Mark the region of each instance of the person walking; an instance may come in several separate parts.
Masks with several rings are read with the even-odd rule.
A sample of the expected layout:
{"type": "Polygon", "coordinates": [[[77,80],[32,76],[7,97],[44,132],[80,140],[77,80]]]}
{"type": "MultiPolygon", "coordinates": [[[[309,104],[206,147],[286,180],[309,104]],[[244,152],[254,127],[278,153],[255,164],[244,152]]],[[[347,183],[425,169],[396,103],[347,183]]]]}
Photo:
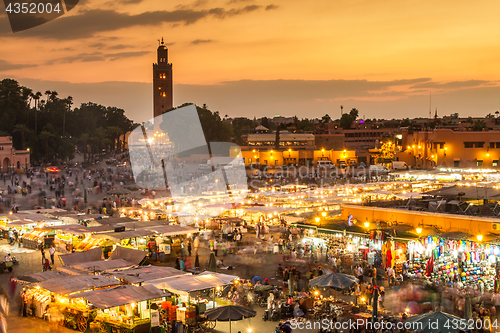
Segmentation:
{"type": "Polygon", "coordinates": [[[19,312],[19,315],[22,315],[23,317],[27,317],[26,304],[27,306],[27,297],[25,288],[23,287],[20,293],[21,299],[21,304],[19,312]]]}
{"type": "Polygon", "coordinates": [[[52,244],[49,249],[50,258],[51,258],[52,265],[55,265],[54,255],[55,253],[55,249],[52,244]]]}
{"type": "Polygon", "coordinates": [[[194,243],[195,255],[198,254],[199,242],[199,238],[198,236],[194,239],[194,243]]]}
{"type": "Polygon", "coordinates": [[[192,254],[192,244],[190,239],[188,239],[187,243],[188,253],[190,257],[192,254]]]}
{"type": "Polygon", "coordinates": [[[180,270],[181,266],[180,268],[180,259],[181,258],[177,257],[175,263],[175,269],[180,270]]]}
{"type": "Polygon", "coordinates": [[[44,264],[43,267],[43,271],[53,270],[51,269],[53,268],[51,268],[49,259],[46,259],[44,264]]]}
{"type": "Polygon", "coordinates": [[[218,250],[219,244],[216,239],[214,242],[214,251],[216,258],[218,255],[218,250]]]}
{"type": "Polygon", "coordinates": [[[179,262],[180,266],[180,270],[182,271],[186,271],[184,270],[186,269],[184,260],[181,258],[179,262]]]}
{"type": "Polygon", "coordinates": [[[46,258],[45,254],[45,250],[43,245],[42,243],[40,250],[41,250],[42,260],[42,265],[46,264],[45,263],[46,258]]]}
{"type": "Polygon", "coordinates": [[[374,286],[376,285],[377,275],[377,270],[375,266],[372,266],[372,280],[371,284],[374,286]]]}

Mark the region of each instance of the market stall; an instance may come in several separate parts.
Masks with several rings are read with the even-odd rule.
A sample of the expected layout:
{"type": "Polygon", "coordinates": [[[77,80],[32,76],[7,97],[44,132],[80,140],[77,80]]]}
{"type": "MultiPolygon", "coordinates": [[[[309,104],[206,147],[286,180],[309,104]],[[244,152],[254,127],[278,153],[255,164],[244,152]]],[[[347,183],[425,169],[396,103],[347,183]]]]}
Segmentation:
{"type": "Polygon", "coordinates": [[[54,245],[57,251],[61,253],[66,253],[74,251],[84,251],[101,245],[101,241],[92,238],[91,235],[95,233],[100,233],[113,231],[115,227],[107,225],[90,227],[86,227],[82,225],[62,225],[64,226],[52,227],[55,232],[54,245]]]}
{"type": "Polygon", "coordinates": [[[147,229],[137,229],[133,230],[118,232],[109,232],[98,234],[91,235],[93,239],[109,240],[112,245],[112,248],[107,252],[112,252],[113,247],[119,246],[137,249],[142,250],[147,250],[147,244],[149,237],[155,232],[147,229]]]}
{"type": "Polygon", "coordinates": [[[6,238],[9,230],[14,232],[20,240],[24,247],[31,249],[36,249],[40,246],[43,245],[47,247],[52,244],[54,235],[42,230],[45,226],[61,225],[62,221],[44,216],[45,215],[30,213],[11,213],[0,216],[0,231],[5,239],[6,238]]]}
{"type": "Polygon", "coordinates": [[[449,239],[436,236],[427,236],[408,244],[408,252],[410,260],[410,264],[406,275],[411,278],[424,278],[436,283],[445,284],[453,284],[456,288],[461,289],[471,286],[481,292],[494,289],[496,277],[496,268],[500,253],[500,246],[495,244],[486,244],[465,239],[449,239]]]}
{"type": "Polygon", "coordinates": [[[94,308],[90,327],[98,327],[103,331],[107,332],[112,331],[140,333],[150,332],[152,327],[156,327],[160,325],[159,314],[158,310],[161,305],[170,294],[162,291],[151,285],[141,286],[122,285],[114,288],[91,291],[70,295],[69,298],[77,302],[82,300],[88,308],[94,308]]]}
{"type": "Polygon", "coordinates": [[[122,259],[110,259],[106,260],[102,260],[87,262],[83,262],[72,265],[71,268],[79,270],[86,273],[92,273],[94,274],[99,273],[99,274],[107,271],[120,270],[129,268],[135,265],[134,264],[122,259]]]}
{"type": "Polygon", "coordinates": [[[118,280],[101,276],[86,275],[67,276],[51,279],[28,285],[25,291],[25,297],[27,301],[26,307],[31,310],[31,314],[36,317],[41,318],[50,319],[51,307],[57,308],[58,312],[64,317],[64,322],[66,326],[85,332],[88,327],[88,323],[92,318],[91,310],[84,302],[71,300],[67,297],[75,293],[91,290],[102,289],[116,286],[120,284],[118,280]]]}
{"type": "Polygon", "coordinates": [[[206,318],[198,318],[204,314],[206,310],[217,307],[219,305],[214,297],[210,299],[199,296],[201,291],[211,290],[233,284],[237,277],[223,274],[215,274],[211,272],[205,272],[198,275],[181,275],[151,280],[144,283],[152,285],[160,289],[168,291],[176,295],[176,297],[171,299],[171,303],[166,306],[162,316],[168,316],[170,321],[175,320],[180,321],[189,326],[193,326],[199,321],[203,321],[209,327],[213,328],[216,323],[206,323],[206,318]]]}
{"type": "Polygon", "coordinates": [[[157,259],[161,262],[164,262],[168,256],[172,257],[183,254],[187,256],[187,252],[182,253],[182,244],[186,245],[188,238],[193,238],[197,232],[198,234],[198,228],[188,226],[172,225],[163,225],[159,226],[151,227],[146,228],[151,231],[154,237],[150,237],[150,247],[147,249],[151,252],[153,260],[157,259]]]}
{"type": "Polygon", "coordinates": [[[89,262],[94,261],[101,260],[103,256],[101,249],[96,247],[85,251],[59,255],[59,259],[64,266],[72,266],[79,263],[89,262]]]}
{"type": "Polygon", "coordinates": [[[46,271],[44,272],[34,273],[32,274],[16,277],[15,276],[13,280],[18,283],[25,284],[35,283],[64,277],[68,276],[69,274],[59,271],[46,271]]]}
{"type": "Polygon", "coordinates": [[[191,274],[176,269],[171,267],[154,266],[148,265],[150,266],[135,267],[119,271],[112,271],[105,274],[111,276],[125,284],[139,285],[148,284],[149,281],[157,280],[162,278],[166,278],[183,275],[191,275],[191,274]]]}
{"type": "Polygon", "coordinates": [[[32,229],[26,232],[21,238],[21,242],[25,248],[32,249],[38,249],[43,246],[45,249],[52,244],[55,236],[55,234],[53,231],[49,231],[42,229],[32,229]]]}

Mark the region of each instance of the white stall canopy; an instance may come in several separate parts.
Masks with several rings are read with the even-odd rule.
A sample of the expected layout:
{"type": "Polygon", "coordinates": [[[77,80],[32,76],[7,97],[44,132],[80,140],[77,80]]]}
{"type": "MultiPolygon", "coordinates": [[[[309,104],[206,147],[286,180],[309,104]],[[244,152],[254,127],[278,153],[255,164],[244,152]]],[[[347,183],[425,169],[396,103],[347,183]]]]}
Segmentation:
{"type": "Polygon", "coordinates": [[[106,289],[91,291],[70,295],[69,298],[83,298],[85,299],[97,308],[102,309],[106,309],[138,302],[160,298],[170,296],[171,294],[162,291],[152,285],[142,286],[138,287],[129,285],[124,285],[118,287],[106,289]]]}

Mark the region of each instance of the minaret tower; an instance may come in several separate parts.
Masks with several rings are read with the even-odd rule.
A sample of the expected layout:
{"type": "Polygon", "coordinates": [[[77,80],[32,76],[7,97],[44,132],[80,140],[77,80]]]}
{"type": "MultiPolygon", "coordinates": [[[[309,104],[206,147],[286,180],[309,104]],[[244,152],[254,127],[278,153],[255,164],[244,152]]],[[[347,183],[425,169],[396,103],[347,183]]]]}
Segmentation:
{"type": "Polygon", "coordinates": [[[172,64],[168,62],[168,50],[164,43],[162,36],[161,42],[158,40],[160,44],[157,50],[157,63],[153,63],[153,102],[154,112],[153,116],[156,117],[173,108],[173,81],[172,64]]]}

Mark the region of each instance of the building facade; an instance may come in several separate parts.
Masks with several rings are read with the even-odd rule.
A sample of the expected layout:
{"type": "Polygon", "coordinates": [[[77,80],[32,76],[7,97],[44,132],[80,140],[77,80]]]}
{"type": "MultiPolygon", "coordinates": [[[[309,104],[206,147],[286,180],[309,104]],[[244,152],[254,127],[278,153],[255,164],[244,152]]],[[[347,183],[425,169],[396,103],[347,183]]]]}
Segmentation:
{"type": "Polygon", "coordinates": [[[320,149],[333,150],[343,150],[345,147],[345,143],[344,139],[345,137],[343,133],[338,133],[340,134],[314,134],[316,147],[320,149]]]}
{"type": "Polygon", "coordinates": [[[12,137],[6,136],[4,137],[0,137],[0,166],[3,173],[12,171],[23,172],[30,167],[30,150],[14,150],[12,143],[12,137]]]}
{"type": "MultiPolygon", "coordinates": [[[[288,149],[301,150],[305,150],[310,149],[314,150],[316,147],[315,142],[315,138],[313,134],[301,133],[289,133],[284,131],[280,133],[279,138],[279,142],[280,148],[288,149]]],[[[254,133],[247,135],[247,147],[245,148],[252,149],[256,148],[263,149],[275,149],[276,133],[254,133]]]]}
{"type": "Polygon", "coordinates": [[[168,49],[164,44],[163,37],[161,43],[157,50],[157,63],[153,63],[153,103],[154,111],[153,116],[156,117],[173,108],[173,79],[172,64],[168,62],[168,49]]]}
{"type": "Polygon", "coordinates": [[[312,149],[302,150],[290,149],[277,151],[272,149],[263,149],[255,148],[250,150],[246,149],[241,149],[241,155],[244,159],[246,165],[257,164],[271,166],[293,165],[316,166],[319,161],[330,161],[338,167],[342,165],[356,165],[358,161],[358,158],[355,151],[351,150],[342,150],[338,151],[321,149],[322,150],[312,149]]]}
{"type": "Polygon", "coordinates": [[[412,131],[408,129],[402,129],[402,152],[396,154],[397,159],[406,162],[410,167],[430,168],[438,166],[453,168],[468,168],[472,167],[493,168],[499,168],[500,154],[500,130],[482,131],[458,131],[450,129],[437,129],[425,131],[412,131]]]}

